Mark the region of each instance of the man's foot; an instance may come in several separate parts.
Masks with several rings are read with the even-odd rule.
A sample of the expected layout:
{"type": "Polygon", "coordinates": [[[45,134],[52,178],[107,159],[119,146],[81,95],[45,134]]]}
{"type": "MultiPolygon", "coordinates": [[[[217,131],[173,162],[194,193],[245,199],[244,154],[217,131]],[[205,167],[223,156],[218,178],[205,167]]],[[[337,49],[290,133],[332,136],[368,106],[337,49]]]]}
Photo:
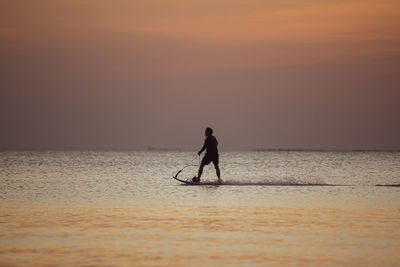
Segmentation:
{"type": "Polygon", "coordinates": [[[222,179],[218,179],[218,183],[221,184],[223,183],[223,180],[222,179]]]}
{"type": "Polygon", "coordinates": [[[192,182],[198,182],[196,183],[200,182],[200,178],[196,176],[195,175],[192,179],[192,182]]]}

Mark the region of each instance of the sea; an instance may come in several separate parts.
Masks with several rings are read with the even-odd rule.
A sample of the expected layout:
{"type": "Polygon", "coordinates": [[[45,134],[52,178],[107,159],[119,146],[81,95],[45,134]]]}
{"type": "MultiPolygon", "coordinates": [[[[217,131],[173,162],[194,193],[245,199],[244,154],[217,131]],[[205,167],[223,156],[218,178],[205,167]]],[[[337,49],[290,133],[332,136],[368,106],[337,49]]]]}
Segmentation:
{"type": "MultiPolygon", "coordinates": [[[[221,185],[186,185],[172,178],[179,172],[180,179],[189,179],[196,175],[200,159],[194,151],[147,150],[143,151],[0,151],[0,266],[294,266],[400,266],[400,152],[351,151],[220,151],[221,185]]],[[[212,164],[205,167],[202,181],[217,181],[214,168],[212,164]]]]}

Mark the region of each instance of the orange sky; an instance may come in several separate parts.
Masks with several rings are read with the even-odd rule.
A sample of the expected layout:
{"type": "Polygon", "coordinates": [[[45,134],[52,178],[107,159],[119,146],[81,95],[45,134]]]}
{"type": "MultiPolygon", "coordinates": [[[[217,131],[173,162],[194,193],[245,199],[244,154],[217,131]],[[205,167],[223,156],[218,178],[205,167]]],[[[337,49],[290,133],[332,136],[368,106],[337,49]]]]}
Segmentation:
{"type": "Polygon", "coordinates": [[[183,148],[196,148],[201,145],[204,126],[213,127],[223,149],[287,148],[358,149],[400,149],[399,105],[400,49],[400,1],[263,1],[259,0],[189,1],[156,0],[140,1],[117,0],[49,1],[0,1],[0,97],[1,122],[0,149],[49,148],[76,149],[95,148],[140,149],[149,146],[183,148]]]}

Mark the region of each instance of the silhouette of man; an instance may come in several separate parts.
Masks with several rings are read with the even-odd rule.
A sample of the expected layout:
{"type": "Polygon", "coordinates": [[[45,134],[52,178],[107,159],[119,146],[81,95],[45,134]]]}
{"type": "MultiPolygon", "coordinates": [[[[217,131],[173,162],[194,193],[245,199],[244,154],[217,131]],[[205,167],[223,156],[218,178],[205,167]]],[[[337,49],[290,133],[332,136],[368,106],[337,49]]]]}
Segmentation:
{"type": "Polygon", "coordinates": [[[204,166],[210,164],[208,163],[213,162],[215,168],[219,183],[223,183],[220,177],[219,160],[219,156],[217,147],[218,143],[217,139],[213,135],[213,130],[210,128],[206,128],[205,133],[206,138],[204,142],[204,144],[200,151],[198,153],[199,157],[204,150],[206,150],[206,152],[201,162],[198,172],[198,176],[193,177],[192,181],[195,182],[200,182],[200,180],[203,170],[204,166]]]}

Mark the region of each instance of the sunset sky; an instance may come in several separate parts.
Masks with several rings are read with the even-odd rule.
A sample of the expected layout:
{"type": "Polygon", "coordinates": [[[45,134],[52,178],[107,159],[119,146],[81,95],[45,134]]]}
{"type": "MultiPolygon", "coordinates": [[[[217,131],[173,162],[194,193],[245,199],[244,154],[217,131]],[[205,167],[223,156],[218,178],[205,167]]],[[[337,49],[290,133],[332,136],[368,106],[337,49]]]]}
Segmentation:
{"type": "Polygon", "coordinates": [[[0,0],[0,149],[145,149],[149,146],[164,148],[198,149],[202,145],[205,127],[213,127],[222,150],[266,148],[285,149],[400,149],[400,1],[374,0],[357,1],[347,0],[284,0],[280,1],[258,0],[114,0],[0,0]]]}

